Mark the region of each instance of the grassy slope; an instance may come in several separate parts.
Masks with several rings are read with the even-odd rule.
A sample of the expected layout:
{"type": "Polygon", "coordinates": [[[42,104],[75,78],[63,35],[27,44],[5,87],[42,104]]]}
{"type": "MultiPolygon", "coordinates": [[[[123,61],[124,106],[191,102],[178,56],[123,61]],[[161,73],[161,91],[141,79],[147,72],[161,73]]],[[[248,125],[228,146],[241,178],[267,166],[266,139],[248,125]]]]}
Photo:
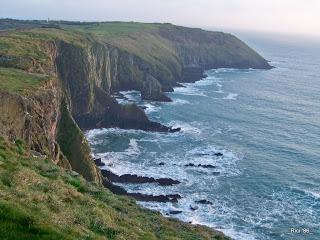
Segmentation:
{"type": "Polygon", "coordinates": [[[158,213],[142,209],[131,199],[114,195],[107,190],[85,181],[82,177],[76,176],[71,172],[62,169],[51,163],[50,159],[32,157],[29,152],[25,150],[22,142],[17,140],[15,144],[9,143],[0,138],[0,239],[125,239],[225,239],[221,235],[205,227],[196,227],[163,217],[158,213]]]}
{"type": "Polygon", "coordinates": [[[45,81],[49,79],[48,76],[44,75],[28,73],[19,69],[7,68],[0,67],[0,89],[5,91],[21,93],[25,93],[27,91],[32,91],[40,87],[45,81]]]}

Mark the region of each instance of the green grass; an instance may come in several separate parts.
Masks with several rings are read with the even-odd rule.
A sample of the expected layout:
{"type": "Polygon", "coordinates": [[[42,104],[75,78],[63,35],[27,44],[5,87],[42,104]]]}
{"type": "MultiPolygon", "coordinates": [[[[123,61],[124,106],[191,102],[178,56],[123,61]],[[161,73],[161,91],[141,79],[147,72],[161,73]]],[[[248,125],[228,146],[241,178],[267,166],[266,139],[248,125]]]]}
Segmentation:
{"type": "Polygon", "coordinates": [[[54,46],[57,41],[62,41],[83,47],[88,47],[93,40],[91,35],[73,31],[68,31],[61,29],[50,29],[34,28],[36,29],[20,30],[11,30],[0,35],[0,67],[8,67],[25,70],[29,72],[47,74],[51,72],[54,67],[53,55],[54,46]]]}
{"type": "Polygon", "coordinates": [[[135,32],[141,32],[150,31],[158,29],[159,25],[159,24],[154,23],[149,23],[127,22],[102,22],[100,23],[94,23],[78,25],[62,25],[62,27],[66,29],[78,31],[92,34],[105,38],[112,38],[124,36],[128,35],[135,32]]]}
{"type": "Polygon", "coordinates": [[[41,86],[45,81],[49,79],[49,77],[45,75],[36,74],[28,73],[19,69],[7,68],[0,67],[0,90],[4,90],[5,91],[22,93],[27,91],[34,90],[35,90],[41,86]]]}
{"type": "Polygon", "coordinates": [[[32,157],[27,148],[20,151],[24,146],[23,142],[10,143],[0,137],[0,233],[1,239],[90,239],[188,239],[192,240],[201,239],[225,239],[222,235],[208,228],[190,225],[163,217],[158,213],[140,208],[131,198],[117,196],[100,186],[86,181],[80,176],[76,177],[68,170],[63,170],[52,163],[49,159],[32,157]],[[53,178],[51,172],[55,173],[53,178]]]}

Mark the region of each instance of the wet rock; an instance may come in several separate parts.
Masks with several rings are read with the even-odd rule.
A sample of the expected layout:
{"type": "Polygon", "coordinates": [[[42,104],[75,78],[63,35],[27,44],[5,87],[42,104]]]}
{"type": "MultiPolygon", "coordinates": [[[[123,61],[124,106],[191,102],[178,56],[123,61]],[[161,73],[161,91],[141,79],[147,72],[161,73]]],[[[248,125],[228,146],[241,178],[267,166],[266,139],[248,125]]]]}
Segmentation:
{"type": "Polygon", "coordinates": [[[207,200],[204,199],[202,200],[195,201],[195,203],[204,204],[209,205],[213,205],[213,203],[207,200]]]}
{"type": "Polygon", "coordinates": [[[178,194],[168,194],[170,195],[165,195],[168,197],[172,199],[181,199],[182,197],[178,194]]]}
{"type": "Polygon", "coordinates": [[[208,164],[210,165],[199,165],[199,167],[208,168],[215,168],[217,167],[212,165],[208,164]]]}
{"type": "Polygon", "coordinates": [[[185,167],[196,167],[209,168],[213,168],[211,169],[216,168],[216,166],[208,164],[209,165],[205,165],[199,164],[198,165],[191,163],[187,164],[186,163],[185,167]]]}
{"type": "Polygon", "coordinates": [[[181,181],[171,179],[169,178],[159,178],[161,179],[156,179],[156,180],[160,185],[165,186],[169,186],[177,184],[181,183],[179,182],[181,181]]]}
{"type": "Polygon", "coordinates": [[[219,176],[220,174],[220,172],[213,172],[212,174],[215,176],[219,176]]]}
{"type": "Polygon", "coordinates": [[[150,202],[168,202],[177,203],[181,197],[179,194],[179,198],[175,197],[177,195],[150,195],[138,193],[128,193],[128,196],[130,196],[134,198],[139,201],[150,202]]]}
{"type": "Polygon", "coordinates": [[[180,126],[179,128],[169,128],[168,132],[173,133],[181,131],[181,130],[180,126]]]}
{"type": "Polygon", "coordinates": [[[181,183],[179,182],[181,181],[170,179],[172,178],[161,178],[157,179],[152,177],[144,177],[136,175],[128,174],[121,175],[119,176],[115,174],[108,170],[103,169],[102,172],[101,170],[103,176],[107,178],[112,182],[125,183],[133,183],[137,184],[150,183],[157,183],[162,186],[169,186],[177,184],[181,183]]]}
{"type": "Polygon", "coordinates": [[[95,158],[94,161],[97,167],[98,165],[100,167],[105,166],[105,163],[102,162],[101,158],[95,158]]]}
{"type": "Polygon", "coordinates": [[[103,181],[103,185],[107,188],[113,193],[119,195],[123,195],[132,197],[138,201],[151,202],[166,202],[177,203],[179,199],[183,198],[178,194],[160,195],[150,195],[139,193],[129,193],[122,187],[118,186],[114,184],[110,181],[109,180],[104,178],[103,181]]]}
{"type": "Polygon", "coordinates": [[[224,155],[222,154],[224,153],[218,152],[216,153],[214,153],[214,155],[219,157],[224,155]]]}
{"type": "Polygon", "coordinates": [[[168,212],[170,213],[168,214],[175,215],[180,214],[183,212],[179,210],[173,210],[168,212]]]}
{"type": "Polygon", "coordinates": [[[159,165],[160,166],[162,166],[166,164],[164,162],[160,162],[159,165]]]}
{"type": "Polygon", "coordinates": [[[185,167],[195,167],[195,164],[191,163],[187,164],[186,163],[185,167]]]}

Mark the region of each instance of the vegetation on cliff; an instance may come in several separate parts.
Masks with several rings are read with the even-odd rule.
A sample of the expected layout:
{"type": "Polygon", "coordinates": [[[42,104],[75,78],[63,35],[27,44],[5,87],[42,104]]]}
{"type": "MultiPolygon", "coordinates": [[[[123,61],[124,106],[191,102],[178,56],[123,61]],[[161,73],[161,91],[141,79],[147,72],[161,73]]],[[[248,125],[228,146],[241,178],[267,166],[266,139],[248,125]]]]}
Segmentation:
{"type": "Polygon", "coordinates": [[[32,92],[39,88],[49,77],[45,75],[30,73],[28,73],[19,69],[15,69],[0,67],[0,89],[4,91],[15,92],[23,94],[23,93],[32,92]]]}
{"type": "Polygon", "coordinates": [[[51,160],[43,156],[34,157],[25,146],[21,139],[12,144],[0,137],[0,234],[2,239],[91,239],[202,239],[225,239],[223,235],[208,228],[199,226],[194,226],[165,218],[158,213],[140,208],[133,200],[126,197],[117,196],[96,184],[87,182],[79,175],[72,171],[62,169],[53,164],[51,160]]]}

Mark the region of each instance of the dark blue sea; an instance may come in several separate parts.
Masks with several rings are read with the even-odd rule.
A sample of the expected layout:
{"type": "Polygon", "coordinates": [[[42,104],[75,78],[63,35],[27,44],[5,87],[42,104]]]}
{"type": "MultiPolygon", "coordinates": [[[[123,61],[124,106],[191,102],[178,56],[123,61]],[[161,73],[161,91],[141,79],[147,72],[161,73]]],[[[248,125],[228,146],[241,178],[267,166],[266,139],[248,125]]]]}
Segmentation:
{"type": "Polygon", "coordinates": [[[145,207],[160,211],[165,215],[196,224],[203,224],[215,228],[236,239],[245,240],[287,239],[292,240],[306,239],[319,240],[320,236],[320,41],[291,37],[239,34],[241,38],[265,57],[275,68],[271,70],[258,70],[218,69],[207,71],[208,77],[193,84],[184,84],[185,88],[176,88],[174,93],[167,94],[173,99],[173,103],[159,103],[142,101],[138,92],[124,92],[126,99],[118,99],[122,102],[134,101],[146,107],[146,111],[151,119],[171,126],[183,128],[181,132],[168,134],[154,133],[133,130],[105,129],[93,130],[86,133],[96,156],[102,158],[109,168],[116,173],[122,174],[126,173],[157,177],[168,177],[182,181],[178,185],[166,187],[153,184],[122,184],[128,191],[152,194],[178,193],[184,197],[177,203],[139,203],[145,207]],[[185,167],[188,163],[217,166],[213,169],[198,167],[185,167]],[[210,201],[212,205],[198,204],[194,202],[203,199],[210,201]],[[175,216],[168,213],[173,210],[183,211],[175,216]],[[189,206],[198,208],[194,212],[189,206]]]}

